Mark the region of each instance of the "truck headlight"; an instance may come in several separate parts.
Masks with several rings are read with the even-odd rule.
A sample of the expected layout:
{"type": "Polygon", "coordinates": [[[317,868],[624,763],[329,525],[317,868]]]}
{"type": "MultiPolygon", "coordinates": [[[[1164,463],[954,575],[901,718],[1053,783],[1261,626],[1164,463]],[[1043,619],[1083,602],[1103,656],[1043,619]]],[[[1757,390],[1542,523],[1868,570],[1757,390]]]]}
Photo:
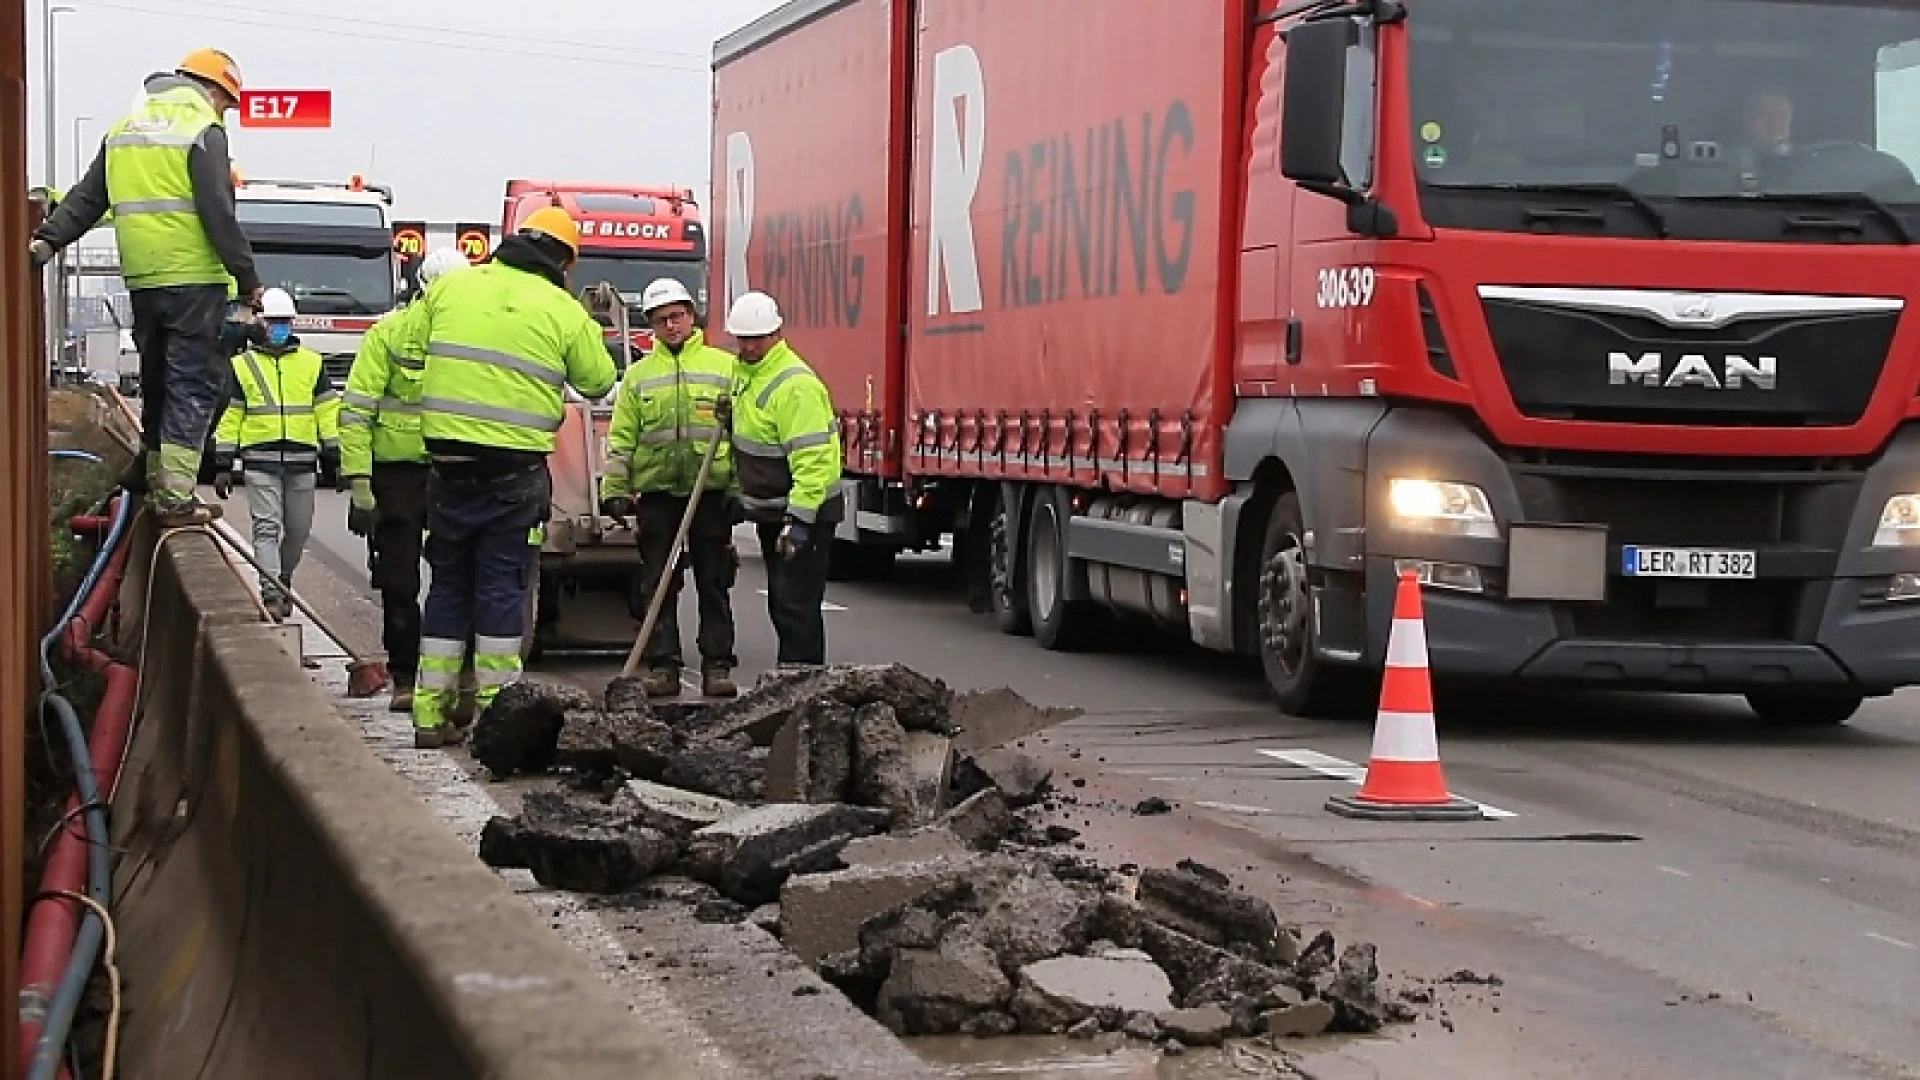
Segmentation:
{"type": "MultiPolygon", "coordinates": [[[[1475,485],[1407,477],[1392,477],[1389,484],[1389,505],[1395,527],[1407,531],[1444,535],[1498,539],[1501,533],[1484,491],[1475,485]]],[[[1920,509],[1920,501],[1916,501],[1916,509],[1920,509]]]]}
{"type": "Polygon", "coordinates": [[[1899,547],[1920,545],[1920,494],[1898,494],[1889,498],[1884,506],[1873,541],[1874,547],[1899,547]]]}

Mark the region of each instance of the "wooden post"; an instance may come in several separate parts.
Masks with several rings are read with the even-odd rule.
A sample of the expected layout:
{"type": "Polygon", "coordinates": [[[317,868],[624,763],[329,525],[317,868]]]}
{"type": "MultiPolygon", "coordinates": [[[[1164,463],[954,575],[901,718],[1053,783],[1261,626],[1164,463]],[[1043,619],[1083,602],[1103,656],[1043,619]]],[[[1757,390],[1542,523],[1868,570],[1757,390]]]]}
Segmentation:
{"type": "Polygon", "coordinates": [[[17,1012],[22,911],[25,797],[24,754],[26,724],[38,690],[34,647],[50,615],[41,612],[51,598],[48,559],[46,380],[38,292],[26,253],[32,224],[27,198],[25,0],[0,0],[0,304],[0,409],[5,413],[0,428],[0,928],[0,989],[9,1005],[0,1024],[0,1076],[18,1080],[21,1066],[17,1012]]]}

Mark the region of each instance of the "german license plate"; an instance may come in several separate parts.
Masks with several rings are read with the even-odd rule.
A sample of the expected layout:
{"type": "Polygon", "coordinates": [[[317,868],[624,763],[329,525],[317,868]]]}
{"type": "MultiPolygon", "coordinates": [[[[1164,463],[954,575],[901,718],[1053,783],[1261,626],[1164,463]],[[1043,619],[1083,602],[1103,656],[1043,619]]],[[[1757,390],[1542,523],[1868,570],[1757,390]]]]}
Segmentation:
{"type": "Polygon", "coordinates": [[[1627,545],[1622,547],[1622,575],[1632,577],[1703,579],[1755,579],[1756,557],[1754,551],[1656,547],[1627,545]]]}

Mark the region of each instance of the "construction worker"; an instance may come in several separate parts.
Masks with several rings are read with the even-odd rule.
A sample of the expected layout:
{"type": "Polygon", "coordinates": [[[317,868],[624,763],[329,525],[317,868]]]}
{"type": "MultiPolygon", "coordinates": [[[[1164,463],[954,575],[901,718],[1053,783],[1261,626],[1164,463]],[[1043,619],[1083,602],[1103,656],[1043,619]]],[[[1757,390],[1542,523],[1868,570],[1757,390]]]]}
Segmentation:
{"type": "Polygon", "coordinates": [[[563,390],[568,383],[588,398],[600,398],[615,386],[617,374],[598,325],[568,289],[567,274],[578,257],[579,227],[564,210],[551,207],[536,211],[488,262],[471,270],[443,275],[427,289],[406,321],[409,339],[423,343],[422,432],[431,462],[426,553],[431,573],[413,707],[416,747],[430,750],[452,741],[449,722],[466,644],[473,639],[476,708],[483,711],[502,687],[519,679],[524,636],[529,632],[528,585],[550,504],[551,484],[546,462],[565,416],[563,390]]]}
{"type": "MultiPolygon", "coordinates": [[[[641,588],[634,590],[636,617],[643,617],[653,587],[668,590],[644,654],[649,669],[643,685],[649,697],[677,697],[683,660],[676,605],[685,574],[671,547],[691,496],[705,450],[716,430],[716,401],[729,393],[736,365],[734,356],[707,344],[698,325],[694,298],[680,281],[662,277],[643,291],[641,307],[654,335],[654,347],[625,372],[608,434],[610,452],[601,488],[601,512],[619,519],[637,514],[641,588]]],[[[686,538],[686,555],[692,566],[700,618],[698,640],[704,696],[732,698],[735,631],[729,595],[738,568],[731,537],[737,504],[728,490],[732,485],[731,456],[724,438],[718,445],[686,538]]]]}
{"type": "Polygon", "coordinates": [[[248,243],[237,222],[224,114],[237,107],[242,82],[232,58],[219,50],[205,49],[189,54],[174,72],[149,77],[141,106],[111,129],[88,171],[35,233],[30,252],[36,270],[112,212],[123,276],[131,295],[135,339],[141,358],[143,456],[122,480],[129,491],[144,491],[162,526],[203,524],[219,517],[219,507],[199,504],[193,494],[202,452],[229,380],[228,355],[219,346],[229,300],[239,297],[258,309],[263,291],[248,243]]]}
{"type": "Polygon", "coordinates": [[[784,322],[775,300],[761,292],[747,292],[733,302],[725,327],[736,342],[740,368],[731,397],[720,404],[722,423],[729,425],[744,512],[755,524],[768,574],[768,611],[778,639],[777,661],[781,666],[825,664],[826,638],[822,612],[833,528],[845,515],[844,499],[837,490],[842,474],[842,453],[836,416],[825,384],[779,334],[784,322]]]}
{"type": "MultiPolygon", "coordinates": [[[[422,309],[417,301],[382,318],[369,329],[350,369],[340,419],[342,470],[351,487],[348,531],[368,540],[370,581],[382,596],[384,645],[393,685],[390,710],[410,713],[419,660],[421,561],[428,506],[429,457],[421,431],[421,386],[424,356],[401,351],[407,339],[403,323],[422,309]]],[[[445,273],[469,267],[469,261],[456,250],[442,248],[427,254],[417,272],[421,290],[445,273]]]]}
{"type": "Polygon", "coordinates": [[[287,591],[311,533],[315,504],[316,470],[327,483],[337,487],[340,475],[339,398],[317,352],[303,346],[291,330],[297,309],[286,291],[276,288],[265,291],[253,346],[233,357],[231,399],[216,429],[214,490],[224,500],[240,482],[245,482],[255,556],[271,577],[261,578],[262,595],[278,618],[285,619],[293,610],[287,591]]]}

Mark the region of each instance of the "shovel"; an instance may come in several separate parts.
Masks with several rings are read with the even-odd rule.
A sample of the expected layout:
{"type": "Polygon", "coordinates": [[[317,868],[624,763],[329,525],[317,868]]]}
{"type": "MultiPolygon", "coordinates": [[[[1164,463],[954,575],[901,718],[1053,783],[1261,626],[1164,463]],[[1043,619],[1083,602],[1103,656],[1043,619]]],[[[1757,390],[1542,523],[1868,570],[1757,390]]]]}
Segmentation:
{"type": "Polygon", "coordinates": [[[383,661],[365,658],[355,653],[344,637],[332,629],[306,601],[289,587],[282,585],[275,576],[267,571],[240,539],[220,522],[210,531],[231,550],[238,554],[259,572],[266,586],[284,596],[313,622],[315,626],[335,641],[348,655],[347,671],[349,680],[348,695],[354,698],[373,697],[391,685],[390,675],[383,661]]]}
{"type": "Polygon", "coordinates": [[[641,662],[643,651],[659,618],[667,592],[664,585],[667,576],[677,567],[723,433],[723,427],[717,423],[708,441],[689,499],[670,549],[651,590],[649,606],[639,632],[623,666],[621,678],[630,678],[635,675],[641,662]]]}

